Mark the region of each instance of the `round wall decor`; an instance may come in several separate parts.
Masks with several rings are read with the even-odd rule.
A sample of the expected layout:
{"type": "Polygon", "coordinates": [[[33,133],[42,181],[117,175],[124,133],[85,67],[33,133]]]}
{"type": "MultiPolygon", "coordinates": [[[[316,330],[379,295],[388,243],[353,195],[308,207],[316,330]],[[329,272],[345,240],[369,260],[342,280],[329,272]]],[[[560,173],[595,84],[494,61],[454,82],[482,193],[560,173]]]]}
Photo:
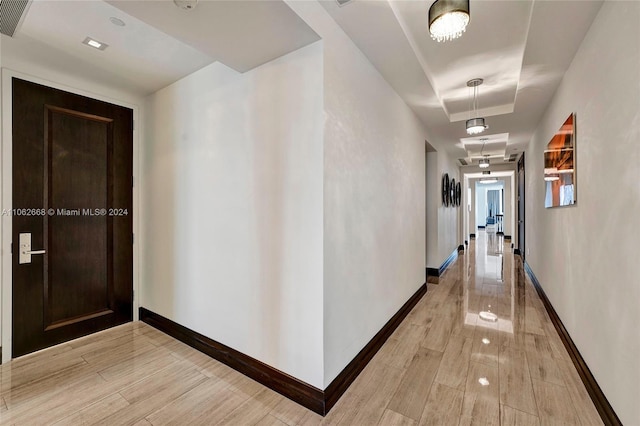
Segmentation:
{"type": "Polygon", "coordinates": [[[454,178],[452,178],[450,184],[450,192],[449,190],[450,204],[453,207],[457,206],[456,205],[456,199],[455,195],[456,191],[456,182],[454,178]]]}
{"type": "Polygon", "coordinates": [[[442,178],[442,202],[444,206],[448,206],[449,204],[449,200],[450,184],[449,177],[447,173],[444,173],[443,177],[442,178]]]}

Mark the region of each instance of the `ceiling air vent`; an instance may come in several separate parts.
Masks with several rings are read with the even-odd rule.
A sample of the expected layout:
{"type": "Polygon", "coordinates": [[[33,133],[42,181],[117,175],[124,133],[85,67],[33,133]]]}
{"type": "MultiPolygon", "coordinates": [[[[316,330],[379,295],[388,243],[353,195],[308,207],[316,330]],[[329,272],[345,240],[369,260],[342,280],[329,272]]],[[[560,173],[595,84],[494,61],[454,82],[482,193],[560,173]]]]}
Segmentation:
{"type": "Polygon", "coordinates": [[[336,2],[337,2],[339,6],[343,6],[348,3],[352,1],[353,0],[336,0],[336,2]]]}
{"type": "Polygon", "coordinates": [[[508,160],[509,162],[513,162],[517,159],[518,155],[517,153],[510,155],[508,160]]]}
{"type": "Polygon", "coordinates": [[[0,33],[13,37],[24,15],[31,0],[0,0],[0,33]]]}
{"type": "Polygon", "coordinates": [[[458,160],[461,165],[464,166],[468,165],[467,161],[463,158],[461,158],[458,160]]]}

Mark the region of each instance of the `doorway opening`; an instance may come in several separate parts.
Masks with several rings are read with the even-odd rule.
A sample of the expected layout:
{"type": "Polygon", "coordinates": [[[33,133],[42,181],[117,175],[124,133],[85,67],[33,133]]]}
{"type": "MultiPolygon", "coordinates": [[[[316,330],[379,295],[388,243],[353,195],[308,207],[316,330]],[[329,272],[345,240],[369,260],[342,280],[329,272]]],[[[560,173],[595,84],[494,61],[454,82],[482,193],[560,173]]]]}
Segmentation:
{"type": "Polygon", "coordinates": [[[505,241],[514,241],[517,237],[515,215],[516,208],[515,197],[515,171],[510,170],[506,171],[492,171],[490,176],[494,182],[486,182],[487,176],[479,172],[464,173],[464,208],[462,217],[463,223],[462,229],[465,234],[464,239],[468,241],[475,238],[479,231],[487,231],[495,233],[495,235],[503,237],[505,241]]]}

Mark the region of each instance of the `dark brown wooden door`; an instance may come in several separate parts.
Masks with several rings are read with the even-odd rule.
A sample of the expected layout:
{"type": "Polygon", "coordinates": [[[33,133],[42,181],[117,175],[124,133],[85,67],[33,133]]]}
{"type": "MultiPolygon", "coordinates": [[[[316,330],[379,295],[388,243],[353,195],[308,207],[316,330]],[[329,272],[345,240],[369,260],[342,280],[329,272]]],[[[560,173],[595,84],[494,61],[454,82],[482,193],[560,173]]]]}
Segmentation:
{"type": "Polygon", "coordinates": [[[525,259],[525,156],[524,152],[518,162],[517,174],[518,182],[518,249],[523,260],[525,259]]]}
{"type": "Polygon", "coordinates": [[[132,143],[133,121],[130,109],[13,78],[13,236],[12,356],[18,356],[132,320],[132,143]],[[44,254],[31,255],[31,263],[20,263],[20,234],[31,234],[31,251],[44,250],[44,254]]]}

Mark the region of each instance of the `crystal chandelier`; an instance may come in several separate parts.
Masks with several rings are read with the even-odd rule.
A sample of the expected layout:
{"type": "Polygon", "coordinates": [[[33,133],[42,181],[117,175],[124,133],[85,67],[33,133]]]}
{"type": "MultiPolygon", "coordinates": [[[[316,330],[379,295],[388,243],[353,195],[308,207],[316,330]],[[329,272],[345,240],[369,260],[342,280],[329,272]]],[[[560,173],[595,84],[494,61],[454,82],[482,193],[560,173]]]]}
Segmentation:
{"type": "Polygon", "coordinates": [[[429,31],[432,38],[439,42],[452,40],[460,37],[465,31],[470,19],[469,10],[469,0],[436,0],[429,9],[429,31]]]}

